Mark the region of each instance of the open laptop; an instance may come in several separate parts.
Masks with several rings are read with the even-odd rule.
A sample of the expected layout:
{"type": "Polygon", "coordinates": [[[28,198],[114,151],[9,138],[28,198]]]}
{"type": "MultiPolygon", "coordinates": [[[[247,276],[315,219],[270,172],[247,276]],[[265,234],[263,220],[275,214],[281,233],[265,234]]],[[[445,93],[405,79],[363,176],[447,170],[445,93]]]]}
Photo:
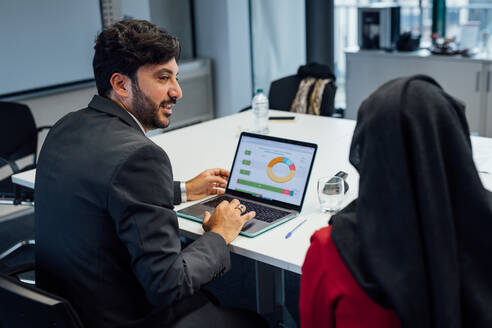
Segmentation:
{"type": "Polygon", "coordinates": [[[233,162],[225,193],[177,211],[178,216],[200,222],[203,221],[204,211],[213,212],[218,204],[223,200],[230,201],[235,198],[239,199],[246,207],[247,212],[254,210],[257,216],[246,223],[240,234],[250,237],[254,237],[299,215],[303,204],[317,148],[316,144],[250,133],[243,132],[240,137],[233,162]]]}

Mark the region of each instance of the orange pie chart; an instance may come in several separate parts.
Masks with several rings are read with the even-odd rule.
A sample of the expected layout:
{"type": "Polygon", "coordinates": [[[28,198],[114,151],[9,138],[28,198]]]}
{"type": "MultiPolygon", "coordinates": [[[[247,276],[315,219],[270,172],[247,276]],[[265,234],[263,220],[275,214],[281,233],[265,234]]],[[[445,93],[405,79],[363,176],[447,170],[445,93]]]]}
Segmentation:
{"type": "Polygon", "coordinates": [[[269,162],[267,166],[267,174],[272,181],[280,183],[284,183],[290,181],[295,175],[295,169],[296,171],[295,165],[291,160],[286,157],[276,157],[269,162]],[[287,165],[289,169],[289,174],[285,176],[281,177],[278,176],[274,174],[273,169],[274,165],[287,165]]]}

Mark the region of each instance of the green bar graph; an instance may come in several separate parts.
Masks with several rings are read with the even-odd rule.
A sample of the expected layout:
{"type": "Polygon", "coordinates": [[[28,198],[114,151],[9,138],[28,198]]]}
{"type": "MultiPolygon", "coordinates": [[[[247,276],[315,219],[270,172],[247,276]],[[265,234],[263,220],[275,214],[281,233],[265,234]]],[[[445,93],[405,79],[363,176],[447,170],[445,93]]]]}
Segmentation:
{"type": "Polygon", "coordinates": [[[248,170],[241,169],[240,172],[241,174],[246,175],[250,175],[250,171],[248,170]]]}
{"type": "Polygon", "coordinates": [[[245,150],[245,155],[250,155],[251,153],[251,151],[249,150],[245,150]]]}
{"type": "Polygon", "coordinates": [[[282,193],[284,189],[279,188],[267,185],[242,179],[238,179],[238,183],[241,184],[258,188],[275,192],[282,193]]]}
{"type": "Polygon", "coordinates": [[[250,163],[250,160],[244,160],[243,159],[242,164],[246,165],[250,165],[251,161],[250,163]]]}
{"type": "Polygon", "coordinates": [[[257,196],[258,194],[254,192],[249,191],[238,188],[234,189],[237,191],[246,193],[257,196]]]}

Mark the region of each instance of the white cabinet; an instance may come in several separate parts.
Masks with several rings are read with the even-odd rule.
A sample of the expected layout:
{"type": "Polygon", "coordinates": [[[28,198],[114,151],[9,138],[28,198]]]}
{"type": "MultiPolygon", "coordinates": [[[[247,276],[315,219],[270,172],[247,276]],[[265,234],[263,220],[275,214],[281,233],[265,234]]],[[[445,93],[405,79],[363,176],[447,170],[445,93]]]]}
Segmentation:
{"type": "Polygon", "coordinates": [[[419,74],[425,74],[431,76],[443,87],[446,92],[464,102],[466,106],[466,116],[472,133],[477,133],[481,135],[492,136],[492,113],[487,121],[487,103],[492,107],[492,94],[486,90],[488,86],[490,90],[490,74],[488,70],[489,65],[487,60],[480,60],[426,55],[421,52],[415,53],[388,53],[376,51],[346,52],[347,71],[346,82],[347,106],[346,111],[346,118],[356,119],[359,106],[363,100],[384,83],[394,78],[419,74]]]}

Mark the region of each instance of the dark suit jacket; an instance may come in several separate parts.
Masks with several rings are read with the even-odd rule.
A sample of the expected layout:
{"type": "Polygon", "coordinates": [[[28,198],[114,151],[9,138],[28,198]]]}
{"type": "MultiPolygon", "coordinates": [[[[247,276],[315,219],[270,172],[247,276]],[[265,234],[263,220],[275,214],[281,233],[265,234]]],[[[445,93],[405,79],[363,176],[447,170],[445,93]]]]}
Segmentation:
{"type": "Polygon", "coordinates": [[[181,249],[177,218],[172,205],[181,202],[178,182],[174,182],[170,162],[165,152],[145,136],[134,119],[123,109],[109,99],[95,96],[87,108],[67,115],[51,129],[40,154],[35,183],[36,253],[36,279],[39,286],[70,301],[87,327],[112,327],[135,324],[157,309],[166,307],[193,294],[204,284],[219,276],[230,267],[229,251],[221,235],[209,232],[184,249],[181,249]]]}

